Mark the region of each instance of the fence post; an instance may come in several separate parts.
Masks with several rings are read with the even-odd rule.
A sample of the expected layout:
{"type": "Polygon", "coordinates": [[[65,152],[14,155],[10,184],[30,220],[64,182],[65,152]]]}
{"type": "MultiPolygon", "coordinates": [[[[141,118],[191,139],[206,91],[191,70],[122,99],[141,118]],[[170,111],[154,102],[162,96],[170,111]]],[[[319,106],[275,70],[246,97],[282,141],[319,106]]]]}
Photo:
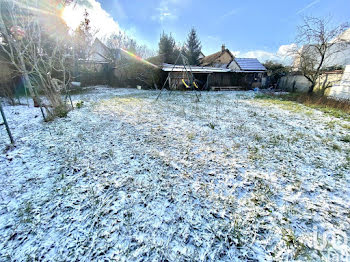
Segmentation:
{"type": "Polygon", "coordinates": [[[4,123],[5,126],[11,142],[11,144],[14,144],[14,140],[13,138],[7,122],[2,106],[1,101],[0,102],[0,109],[1,115],[3,119],[4,123]]]}

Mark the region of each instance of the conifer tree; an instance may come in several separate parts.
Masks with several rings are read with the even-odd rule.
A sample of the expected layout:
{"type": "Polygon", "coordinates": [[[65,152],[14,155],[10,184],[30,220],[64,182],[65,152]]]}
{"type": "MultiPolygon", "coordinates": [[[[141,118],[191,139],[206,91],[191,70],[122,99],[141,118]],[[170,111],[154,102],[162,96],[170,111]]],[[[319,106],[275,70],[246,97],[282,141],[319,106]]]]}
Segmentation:
{"type": "Polygon", "coordinates": [[[158,54],[163,57],[163,62],[166,63],[172,64],[175,63],[180,51],[176,46],[175,40],[172,36],[171,34],[166,34],[163,32],[160,38],[159,45],[159,49],[158,54]]]}
{"type": "Polygon", "coordinates": [[[194,28],[192,28],[188,36],[187,41],[185,44],[185,53],[187,57],[190,64],[193,65],[198,65],[199,63],[199,58],[201,51],[201,43],[198,38],[196,31],[194,28]]]}

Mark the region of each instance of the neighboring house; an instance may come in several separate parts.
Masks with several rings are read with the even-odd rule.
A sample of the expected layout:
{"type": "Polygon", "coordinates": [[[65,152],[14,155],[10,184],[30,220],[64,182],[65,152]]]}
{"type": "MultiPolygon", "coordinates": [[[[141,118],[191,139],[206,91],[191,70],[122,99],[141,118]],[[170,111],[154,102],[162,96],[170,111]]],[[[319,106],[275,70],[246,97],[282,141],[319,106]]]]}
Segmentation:
{"type": "MultiPolygon", "coordinates": [[[[325,94],[341,99],[350,99],[349,75],[350,67],[350,28],[331,41],[337,41],[338,43],[331,47],[330,54],[324,62],[323,67],[325,69],[329,68],[329,71],[322,71],[317,81],[314,90],[316,92],[323,89],[327,86],[325,94]],[[338,67],[347,68],[343,74],[343,70],[333,70],[338,67]]],[[[301,92],[307,92],[311,83],[302,75],[298,71],[300,68],[300,57],[296,57],[293,64],[295,74],[281,78],[279,85],[279,87],[285,90],[293,90],[301,92]]],[[[309,54],[312,56],[318,57],[318,54],[311,48],[309,48],[309,54]]],[[[303,46],[301,50],[306,49],[311,46],[303,46]]],[[[319,60],[315,59],[314,63],[317,64],[319,60]]]]}
{"type": "Polygon", "coordinates": [[[199,59],[203,59],[205,56],[202,52],[200,52],[199,59]]]}
{"type": "Polygon", "coordinates": [[[98,39],[97,37],[91,47],[87,61],[91,63],[103,64],[104,63],[112,63],[119,56],[119,52],[115,53],[98,39]]]}
{"type": "Polygon", "coordinates": [[[229,49],[226,49],[225,45],[222,45],[222,50],[218,52],[211,55],[205,57],[201,59],[200,66],[207,66],[223,68],[228,68],[235,72],[254,72],[258,73],[265,72],[266,68],[255,58],[237,58],[231,53],[229,49]]]}
{"type": "MultiPolygon", "coordinates": [[[[329,50],[328,54],[323,64],[323,68],[337,67],[339,66],[344,67],[350,64],[350,28],[336,38],[331,41],[331,43],[336,41],[339,43],[334,44],[329,50]]],[[[310,55],[311,58],[315,57],[319,57],[318,53],[314,47],[310,45],[307,45],[300,48],[299,53],[308,52],[304,54],[310,55]]],[[[301,55],[295,57],[293,65],[294,71],[298,71],[300,68],[301,58],[300,60],[301,55]]],[[[314,63],[316,67],[318,62],[319,64],[319,59],[315,59],[313,62],[310,58],[310,61],[314,63]]]]}
{"type": "Polygon", "coordinates": [[[350,29],[349,29],[345,31],[337,38],[342,41],[344,42],[342,43],[336,44],[331,51],[337,51],[330,57],[329,57],[324,66],[325,67],[340,66],[346,67],[345,66],[350,64],[350,29]]]}
{"type": "Polygon", "coordinates": [[[116,52],[110,49],[97,38],[96,38],[93,43],[89,51],[86,59],[78,59],[78,63],[80,64],[80,69],[76,68],[74,74],[76,81],[81,82],[83,86],[88,85],[107,84],[109,80],[108,78],[111,68],[115,66],[116,61],[120,52],[116,52]]]}
{"type": "MultiPolygon", "coordinates": [[[[190,72],[191,71],[196,79],[203,84],[204,88],[219,89],[248,89],[262,86],[262,79],[267,69],[255,58],[235,58],[233,54],[223,45],[221,51],[215,53],[204,57],[200,61],[200,66],[190,66],[190,72]]],[[[188,81],[188,77],[186,72],[189,68],[185,68],[183,65],[173,66],[175,65],[163,64],[163,71],[168,73],[169,86],[173,88],[180,88],[182,79],[188,81]]]]}
{"type": "Polygon", "coordinates": [[[221,51],[215,53],[204,57],[200,60],[200,65],[203,66],[218,67],[223,68],[227,68],[227,67],[231,62],[234,58],[233,54],[227,49],[226,49],[225,45],[222,45],[222,47],[221,51]]]}

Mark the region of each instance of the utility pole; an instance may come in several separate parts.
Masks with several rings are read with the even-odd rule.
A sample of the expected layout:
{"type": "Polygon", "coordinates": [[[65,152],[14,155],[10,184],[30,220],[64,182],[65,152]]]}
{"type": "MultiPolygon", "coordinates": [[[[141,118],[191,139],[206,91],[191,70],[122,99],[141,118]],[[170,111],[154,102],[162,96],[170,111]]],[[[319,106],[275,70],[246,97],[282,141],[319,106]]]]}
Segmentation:
{"type": "Polygon", "coordinates": [[[11,144],[14,144],[14,140],[13,138],[7,122],[2,106],[1,101],[0,102],[0,109],[1,115],[3,119],[4,122],[3,123],[5,126],[11,142],[11,144]]]}

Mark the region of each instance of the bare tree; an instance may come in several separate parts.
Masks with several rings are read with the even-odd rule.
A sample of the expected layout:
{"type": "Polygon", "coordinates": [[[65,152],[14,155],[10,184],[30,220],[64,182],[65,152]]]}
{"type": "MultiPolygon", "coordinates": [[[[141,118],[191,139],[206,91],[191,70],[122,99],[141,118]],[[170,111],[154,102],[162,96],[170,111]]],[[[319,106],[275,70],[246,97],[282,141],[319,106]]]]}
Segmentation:
{"type": "Polygon", "coordinates": [[[107,45],[111,52],[110,58],[116,70],[115,72],[121,83],[128,85],[141,84],[150,87],[154,87],[159,78],[159,74],[157,66],[146,60],[147,57],[150,57],[156,53],[154,52],[144,45],[140,45],[133,39],[127,36],[125,33],[119,32],[119,34],[115,34],[111,36],[107,39],[107,45]]]}
{"type": "Polygon", "coordinates": [[[331,58],[337,53],[341,52],[349,43],[338,36],[350,26],[346,23],[336,26],[331,26],[331,20],[327,18],[305,17],[302,25],[298,27],[298,33],[296,41],[298,44],[296,48],[292,50],[291,55],[294,56],[294,65],[303,75],[310,82],[309,93],[312,93],[323,68],[329,60],[331,58]]]}
{"type": "MultiPolygon", "coordinates": [[[[9,60],[18,72],[23,76],[25,84],[35,104],[39,105],[42,111],[44,119],[52,118],[56,116],[65,116],[68,111],[67,103],[62,100],[61,93],[66,90],[70,78],[69,67],[69,60],[73,58],[68,54],[70,49],[68,35],[68,30],[61,20],[56,11],[54,6],[47,5],[44,9],[38,0],[17,1],[11,0],[5,0],[0,2],[0,30],[2,41],[1,47],[9,60]],[[39,91],[43,93],[47,99],[49,103],[43,102],[39,96],[39,91]],[[43,108],[46,109],[47,116],[45,116],[43,108]]],[[[57,1],[64,5],[68,3],[62,0],[57,1]]]]}

